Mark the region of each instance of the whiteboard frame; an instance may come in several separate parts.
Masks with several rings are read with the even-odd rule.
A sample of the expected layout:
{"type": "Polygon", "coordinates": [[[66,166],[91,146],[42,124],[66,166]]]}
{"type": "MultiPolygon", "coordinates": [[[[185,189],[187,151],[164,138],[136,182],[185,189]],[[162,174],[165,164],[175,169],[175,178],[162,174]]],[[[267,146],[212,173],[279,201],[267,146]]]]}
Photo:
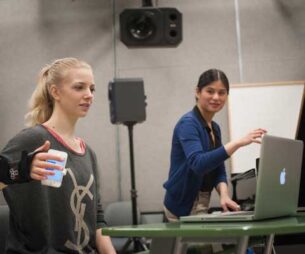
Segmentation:
{"type": "MultiPolygon", "coordinates": [[[[301,105],[300,110],[305,102],[305,82],[304,80],[300,80],[298,81],[285,81],[279,82],[259,83],[250,83],[234,84],[230,85],[230,89],[233,88],[248,88],[259,87],[278,86],[301,85],[303,85],[303,93],[301,101],[301,105]]],[[[232,123],[231,118],[232,120],[231,112],[230,95],[228,98],[228,118],[229,140],[232,140],[232,135],[233,137],[232,130],[232,123]]],[[[232,170],[234,167],[234,162],[232,156],[229,163],[230,167],[230,172],[231,174],[240,173],[244,173],[242,172],[235,172],[232,170]]],[[[297,126],[296,130],[298,129],[300,122],[300,114],[301,112],[299,111],[297,126]]],[[[296,133],[294,135],[296,138],[296,133]]]]}

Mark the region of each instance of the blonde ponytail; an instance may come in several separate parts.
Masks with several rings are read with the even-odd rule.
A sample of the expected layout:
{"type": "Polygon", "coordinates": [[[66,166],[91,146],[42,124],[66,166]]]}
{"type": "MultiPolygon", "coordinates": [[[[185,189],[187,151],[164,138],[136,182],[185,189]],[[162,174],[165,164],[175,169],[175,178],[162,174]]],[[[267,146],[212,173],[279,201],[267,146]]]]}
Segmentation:
{"type": "Polygon", "coordinates": [[[29,112],[25,116],[27,126],[34,126],[46,122],[51,116],[53,112],[54,105],[54,101],[52,97],[49,92],[50,85],[54,84],[57,85],[61,82],[64,77],[66,70],[74,68],[87,68],[91,69],[90,65],[83,61],[81,61],[75,58],[64,58],[56,60],[50,65],[45,66],[39,73],[37,86],[31,97],[29,104],[29,112]]]}

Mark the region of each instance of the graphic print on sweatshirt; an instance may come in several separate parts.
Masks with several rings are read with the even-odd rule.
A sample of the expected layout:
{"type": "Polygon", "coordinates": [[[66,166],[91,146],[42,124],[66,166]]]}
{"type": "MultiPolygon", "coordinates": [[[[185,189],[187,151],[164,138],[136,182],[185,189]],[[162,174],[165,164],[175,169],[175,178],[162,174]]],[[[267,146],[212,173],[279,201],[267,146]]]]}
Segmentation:
{"type": "Polygon", "coordinates": [[[90,235],[88,227],[84,221],[84,217],[86,210],[86,204],[81,202],[87,195],[93,201],[93,195],[90,191],[90,187],[92,186],[94,179],[92,173],[88,182],[86,186],[78,185],[75,177],[71,169],[69,167],[67,170],[73,182],[74,186],[70,199],[70,205],[73,212],[75,216],[75,225],[74,230],[77,234],[77,242],[71,242],[70,240],[66,240],[65,247],[74,250],[81,254],[84,253],[96,253],[91,247],[91,251],[86,251],[82,250],[86,247],[89,248],[88,244],[90,240],[90,235]]]}

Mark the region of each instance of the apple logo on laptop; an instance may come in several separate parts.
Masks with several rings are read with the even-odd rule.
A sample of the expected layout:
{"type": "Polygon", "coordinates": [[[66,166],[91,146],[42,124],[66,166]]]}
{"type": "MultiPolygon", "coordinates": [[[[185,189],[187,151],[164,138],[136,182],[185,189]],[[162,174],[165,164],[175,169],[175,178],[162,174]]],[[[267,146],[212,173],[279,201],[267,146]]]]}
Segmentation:
{"type": "Polygon", "coordinates": [[[280,184],[283,185],[285,184],[286,180],[286,169],[285,168],[283,169],[282,170],[280,174],[280,184]]]}

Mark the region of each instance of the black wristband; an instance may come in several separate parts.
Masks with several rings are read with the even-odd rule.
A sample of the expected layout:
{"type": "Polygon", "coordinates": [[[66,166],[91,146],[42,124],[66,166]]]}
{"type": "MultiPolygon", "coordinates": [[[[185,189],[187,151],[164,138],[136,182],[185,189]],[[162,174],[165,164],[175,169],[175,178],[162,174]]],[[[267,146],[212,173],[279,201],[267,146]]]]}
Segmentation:
{"type": "Polygon", "coordinates": [[[32,161],[35,155],[41,151],[37,151],[30,153],[26,151],[22,151],[21,157],[20,161],[14,162],[10,162],[6,157],[2,156],[0,156],[1,161],[0,162],[0,181],[6,184],[21,183],[28,182],[32,180],[30,176],[31,167],[32,161]]]}
{"type": "Polygon", "coordinates": [[[0,182],[2,182],[6,184],[10,184],[14,183],[14,181],[13,179],[15,178],[14,169],[12,169],[11,164],[7,158],[1,155],[0,156],[0,182]]]}
{"type": "Polygon", "coordinates": [[[7,158],[1,155],[0,156],[0,182],[2,182],[6,184],[11,183],[11,180],[8,173],[9,171],[10,166],[9,162],[7,158]]]}

